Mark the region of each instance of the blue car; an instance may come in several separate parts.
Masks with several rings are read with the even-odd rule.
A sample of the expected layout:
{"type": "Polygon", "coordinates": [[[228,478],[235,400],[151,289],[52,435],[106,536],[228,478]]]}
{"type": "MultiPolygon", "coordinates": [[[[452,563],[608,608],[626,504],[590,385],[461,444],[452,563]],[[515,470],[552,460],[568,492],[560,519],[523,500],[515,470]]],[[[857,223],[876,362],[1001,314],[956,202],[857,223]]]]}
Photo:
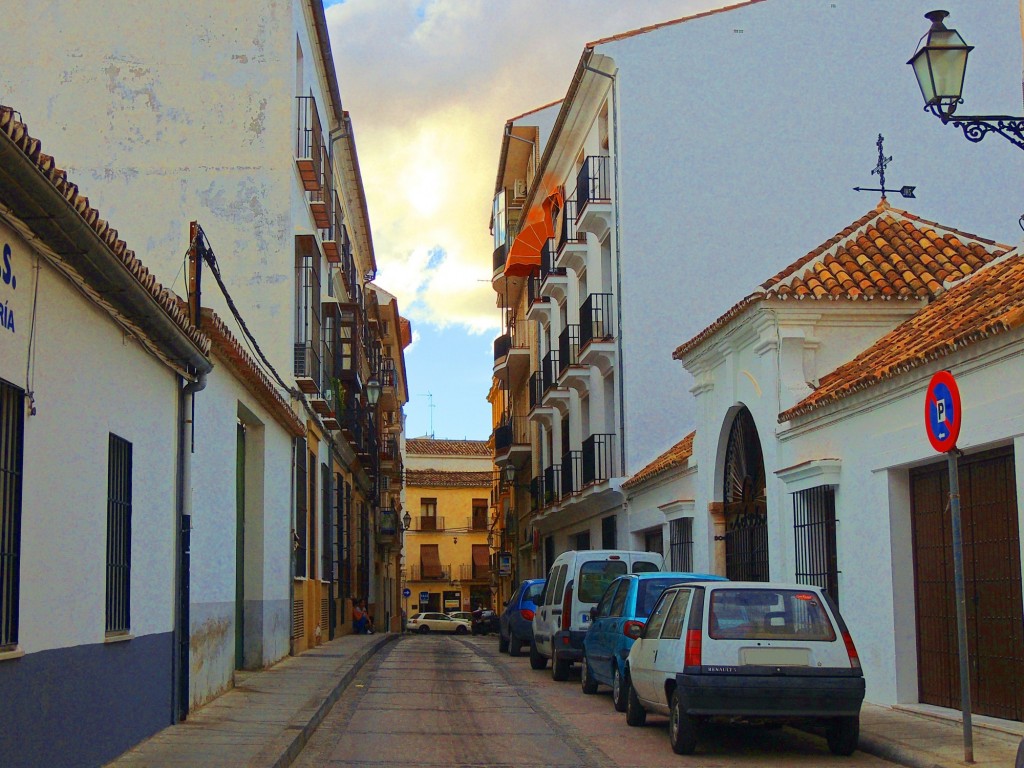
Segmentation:
{"type": "Polygon", "coordinates": [[[599,684],[611,685],[613,702],[616,710],[622,712],[626,710],[628,692],[624,677],[625,663],[634,641],[640,634],[653,608],[664,590],[674,584],[696,581],[726,581],[723,577],[706,574],[683,572],[652,572],[618,576],[608,587],[596,607],[592,609],[590,625],[584,639],[584,658],[581,671],[581,684],[584,694],[596,693],[599,684]]]}
{"type": "Polygon", "coordinates": [[[499,620],[499,652],[507,652],[512,656],[520,656],[524,645],[529,647],[533,638],[533,618],[537,608],[536,602],[541,598],[547,580],[542,578],[523,581],[504,608],[499,620]]]}

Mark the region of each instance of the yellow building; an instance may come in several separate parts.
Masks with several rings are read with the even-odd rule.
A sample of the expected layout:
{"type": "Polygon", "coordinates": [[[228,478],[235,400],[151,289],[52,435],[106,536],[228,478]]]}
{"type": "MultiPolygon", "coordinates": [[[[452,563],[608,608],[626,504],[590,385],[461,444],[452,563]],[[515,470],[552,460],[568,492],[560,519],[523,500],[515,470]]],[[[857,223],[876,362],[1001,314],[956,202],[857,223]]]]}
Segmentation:
{"type": "Polygon", "coordinates": [[[492,551],[488,538],[494,543],[493,518],[490,511],[494,456],[487,441],[417,438],[407,440],[405,448],[405,510],[409,516],[409,528],[405,534],[403,581],[410,594],[404,606],[407,615],[426,610],[446,612],[496,606],[497,579],[492,577],[492,551]]]}

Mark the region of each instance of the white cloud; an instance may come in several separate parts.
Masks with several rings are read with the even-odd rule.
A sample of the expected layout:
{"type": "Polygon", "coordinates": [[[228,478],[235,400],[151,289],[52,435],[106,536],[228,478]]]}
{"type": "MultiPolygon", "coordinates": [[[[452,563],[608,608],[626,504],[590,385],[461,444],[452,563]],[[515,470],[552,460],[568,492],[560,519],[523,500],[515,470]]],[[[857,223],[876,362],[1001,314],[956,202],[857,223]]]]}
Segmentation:
{"type": "Polygon", "coordinates": [[[347,0],[326,10],[345,108],[352,114],[379,270],[378,282],[398,297],[400,309],[414,321],[443,327],[455,323],[477,333],[496,328],[499,318],[490,284],[492,243],[488,223],[503,126],[508,118],[562,98],[586,42],[724,4],[713,0],[649,0],[644,3],[622,3],[617,0],[508,0],[499,3],[486,0],[347,0]]]}

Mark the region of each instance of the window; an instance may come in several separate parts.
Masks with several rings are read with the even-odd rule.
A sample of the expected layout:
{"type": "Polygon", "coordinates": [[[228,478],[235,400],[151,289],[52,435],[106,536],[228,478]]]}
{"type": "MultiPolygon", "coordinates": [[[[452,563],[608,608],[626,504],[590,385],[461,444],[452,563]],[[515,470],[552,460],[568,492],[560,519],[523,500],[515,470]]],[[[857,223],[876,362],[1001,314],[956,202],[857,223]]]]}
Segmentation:
{"type": "Polygon", "coordinates": [[[654,639],[659,637],[662,629],[666,621],[675,593],[673,592],[663,593],[662,597],[657,604],[651,617],[646,626],[645,637],[654,639]]]}
{"type": "Polygon", "coordinates": [[[310,450],[308,465],[308,482],[309,486],[308,493],[309,521],[308,530],[308,554],[309,558],[308,569],[308,576],[316,579],[317,572],[317,488],[316,454],[310,450]]]}
{"type": "Polygon", "coordinates": [[[839,605],[836,535],[835,497],[833,486],[820,486],[793,493],[796,567],[795,578],[797,583],[817,586],[826,591],[835,603],[839,605]]]}
{"type": "Polygon", "coordinates": [[[326,581],[331,581],[333,573],[333,552],[335,543],[333,535],[332,514],[332,505],[331,501],[333,496],[332,483],[333,478],[329,467],[324,462],[321,466],[321,521],[322,525],[321,548],[321,560],[320,579],[326,581]]]}
{"type": "Polygon", "coordinates": [[[584,531],[573,536],[573,549],[577,551],[585,551],[591,549],[590,540],[590,531],[584,531]]]}
{"type": "Polygon", "coordinates": [[[672,571],[680,572],[693,572],[693,549],[692,518],[681,518],[670,521],[670,558],[672,571]]]}
{"type": "Polygon", "coordinates": [[[665,589],[679,582],[679,578],[657,578],[638,581],[638,590],[635,613],[638,618],[647,618],[650,614],[657,601],[665,589]]]}
{"type": "Polygon", "coordinates": [[[295,563],[295,577],[304,578],[307,574],[307,499],[306,442],[304,438],[297,438],[295,451],[296,467],[296,511],[294,531],[295,563]]]}
{"type": "Polygon", "coordinates": [[[611,616],[611,605],[615,598],[616,594],[622,592],[621,586],[621,582],[616,583],[614,581],[605,592],[596,608],[596,616],[611,616]]]}
{"type": "Polygon", "coordinates": [[[488,528],[488,510],[489,504],[487,499],[473,499],[472,504],[472,528],[475,530],[483,530],[488,528]]]}
{"type": "Polygon", "coordinates": [[[661,639],[680,639],[682,635],[682,630],[691,595],[691,590],[687,589],[682,589],[677,592],[676,597],[667,615],[661,635],[661,639]]]}
{"type": "Polygon", "coordinates": [[[766,640],[782,637],[793,640],[830,642],[836,639],[831,620],[817,594],[811,591],[764,589],[731,589],[715,589],[712,595],[709,616],[710,621],[709,636],[715,639],[766,640]]]}
{"type": "Polygon", "coordinates": [[[617,549],[617,533],[616,516],[614,515],[602,519],[602,549],[617,549]]]}
{"type": "Polygon", "coordinates": [[[22,484],[22,469],[24,444],[24,416],[25,408],[23,391],[5,382],[0,380],[0,650],[14,648],[18,640],[19,597],[20,589],[20,539],[22,484]]]}
{"type": "Polygon", "coordinates": [[[527,588],[525,593],[520,602],[531,602],[535,604],[540,604],[539,602],[543,594],[544,588],[544,583],[534,583],[527,588]]]}
{"type": "Polygon", "coordinates": [[[132,443],[110,433],[108,441],[108,491],[107,514],[106,589],[106,633],[127,632],[130,626],[130,583],[132,492],[132,443]]]}
{"type": "Polygon", "coordinates": [[[580,602],[593,603],[597,601],[611,582],[618,576],[626,574],[627,564],[622,560],[596,560],[584,563],[580,568],[579,576],[578,593],[580,602]]]}
{"type": "Polygon", "coordinates": [[[632,580],[624,579],[620,581],[621,585],[612,603],[610,611],[612,616],[617,617],[622,617],[625,605],[628,595],[632,580]]]}
{"type": "Polygon", "coordinates": [[[437,521],[437,503],[436,498],[422,498],[420,504],[420,530],[438,530],[437,521]]]}
{"type": "Polygon", "coordinates": [[[561,603],[563,589],[565,583],[566,565],[561,565],[556,568],[549,580],[549,589],[546,594],[546,599],[545,601],[547,605],[556,605],[561,603]]]}

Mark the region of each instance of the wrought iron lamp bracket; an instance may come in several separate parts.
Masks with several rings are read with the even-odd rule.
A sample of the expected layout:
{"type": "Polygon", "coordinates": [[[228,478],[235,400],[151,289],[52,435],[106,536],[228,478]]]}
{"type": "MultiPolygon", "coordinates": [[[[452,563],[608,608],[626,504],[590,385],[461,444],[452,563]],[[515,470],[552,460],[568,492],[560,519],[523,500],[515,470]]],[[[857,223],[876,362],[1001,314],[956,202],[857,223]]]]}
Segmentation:
{"type": "Polygon", "coordinates": [[[955,105],[950,105],[945,109],[938,105],[925,108],[939,118],[945,124],[951,124],[955,127],[960,128],[967,139],[974,143],[980,142],[990,133],[999,134],[1019,148],[1024,150],[1024,117],[1018,117],[1002,115],[968,116],[955,116],[955,105]]]}

